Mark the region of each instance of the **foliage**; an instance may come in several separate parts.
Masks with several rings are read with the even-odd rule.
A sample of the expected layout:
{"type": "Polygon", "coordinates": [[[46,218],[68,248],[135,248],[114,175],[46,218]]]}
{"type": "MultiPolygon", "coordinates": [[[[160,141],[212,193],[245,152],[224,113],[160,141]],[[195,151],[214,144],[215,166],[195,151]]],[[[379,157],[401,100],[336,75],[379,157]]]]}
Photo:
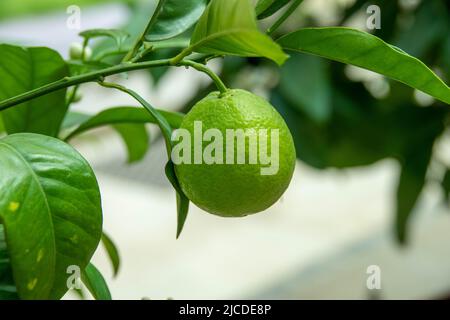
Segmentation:
{"type": "MultiPolygon", "coordinates": [[[[102,274],[89,261],[102,238],[116,276],[120,263],[119,253],[111,238],[103,234],[99,187],[89,164],[68,143],[76,136],[102,126],[111,126],[120,134],[128,149],[130,162],[142,160],[149,147],[149,138],[145,124],[158,125],[165,140],[168,157],[165,173],[176,191],[177,202],[178,238],[188,215],[189,201],[181,189],[170,158],[172,130],[179,127],[184,115],[157,109],[132,90],[103,80],[106,76],[145,69],[158,81],[170,67],[191,67],[210,76],[214,84],[198,91],[194,101],[187,101],[185,111],[215,87],[224,92],[227,84],[238,84],[250,74],[258,76],[260,89],[264,90],[287,122],[294,137],[298,159],[316,168],[345,168],[368,165],[387,158],[396,159],[402,167],[396,192],[397,200],[395,227],[397,237],[402,243],[407,240],[408,221],[420,195],[428,180],[427,173],[430,162],[434,159],[433,146],[449,126],[450,88],[444,83],[450,79],[450,5],[446,0],[424,1],[415,9],[404,9],[398,0],[377,0],[369,2],[383,7],[382,29],[370,33],[342,27],[317,27],[313,16],[304,15],[304,21],[289,19],[289,24],[283,24],[302,2],[298,0],[258,0],[255,8],[250,0],[189,0],[184,1],[160,0],[157,5],[146,3],[131,5],[133,20],[122,29],[94,29],[81,32],[85,44],[94,47],[91,59],[64,61],[58,53],[48,48],[31,48],[0,44],[0,57],[0,154],[0,299],[60,299],[67,291],[68,266],[78,266],[84,284],[96,299],[112,299],[102,274]],[[87,82],[94,82],[132,96],[141,107],[119,107],[106,110],[96,115],[85,115],[71,111],[78,87],[87,82]],[[382,97],[374,93],[372,80],[349,79],[345,64],[367,69],[386,77],[377,80],[390,89],[382,97]],[[425,92],[435,99],[427,108],[420,107],[414,97],[414,90],[425,92]],[[206,62],[225,56],[220,76],[208,69],[206,62]],[[257,18],[270,25],[267,32],[262,32],[257,18]],[[411,25],[396,23],[401,19],[410,18],[411,25]],[[263,69],[269,72],[267,79],[259,76],[263,69]],[[278,17],[271,26],[273,17],[278,17]]],[[[370,3],[360,0],[342,11],[341,26],[370,3]]],[[[448,198],[450,176],[448,169],[442,180],[442,186],[448,198]]]]}

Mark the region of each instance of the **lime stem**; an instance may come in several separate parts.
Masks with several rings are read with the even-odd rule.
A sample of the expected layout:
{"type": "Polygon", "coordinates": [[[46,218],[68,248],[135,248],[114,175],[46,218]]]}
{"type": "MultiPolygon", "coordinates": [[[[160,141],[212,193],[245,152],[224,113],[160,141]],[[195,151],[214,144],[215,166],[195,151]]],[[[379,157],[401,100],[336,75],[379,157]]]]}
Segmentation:
{"type": "Polygon", "coordinates": [[[214,82],[221,94],[228,92],[228,89],[220,78],[219,76],[206,66],[200,63],[190,60],[183,60],[178,63],[177,62],[177,66],[184,66],[191,67],[195,69],[208,75],[214,82]]]}

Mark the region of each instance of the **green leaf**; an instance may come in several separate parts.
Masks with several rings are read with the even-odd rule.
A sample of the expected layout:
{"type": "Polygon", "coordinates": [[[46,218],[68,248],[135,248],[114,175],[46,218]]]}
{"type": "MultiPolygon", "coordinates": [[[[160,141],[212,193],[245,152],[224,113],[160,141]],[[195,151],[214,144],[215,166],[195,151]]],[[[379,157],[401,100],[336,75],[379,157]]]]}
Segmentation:
{"type": "Polygon", "coordinates": [[[445,113],[440,109],[436,109],[434,113],[436,118],[441,120],[437,122],[426,118],[424,111],[421,125],[414,127],[415,131],[411,131],[405,142],[405,150],[400,158],[400,162],[402,167],[397,190],[397,201],[395,227],[398,241],[402,244],[406,243],[408,238],[407,230],[408,224],[416,204],[425,184],[427,171],[433,152],[434,142],[445,129],[444,118],[445,113]]]}
{"type": "Polygon", "coordinates": [[[177,232],[176,237],[179,238],[183,229],[188,214],[189,208],[189,199],[187,198],[182,190],[175,172],[173,161],[169,160],[170,161],[166,164],[165,171],[167,177],[176,191],[177,203],[177,232]]]}
{"type": "Polygon", "coordinates": [[[112,126],[115,130],[121,137],[125,144],[127,148],[128,154],[128,163],[133,163],[142,160],[145,156],[149,148],[150,138],[145,125],[141,124],[117,124],[112,126]]]}
{"type": "Polygon", "coordinates": [[[86,286],[89,291],[96,300],[112,300],[111,294],[109,290],[108,286],[104,278],[100,272],[93,264],[89,263],[82,274],[81,273],[81,278],[83,282],[86,286]]]}
{"type": "MultiPolygon", "coordinates": [[[[99,113],[84,120],[75,130],[70,133],[66,140],[69,140],[75,136],[92,129],[107,125],[130,123],[139,124],[152,123],[157,124],[156,118],[143,109],[135,107],[115,107],[102,111],[99,113]]],[[[178,128],[183,120],[184,115],[180,113],[164,111],[165,110],[158,110],[159,114],[166,119],[166,120],[172,128],[178,128]]],[[[73,118],[66,121],[73,121],[76,116],[74,115],[73,118]]],[[[83,120],[81,116],[77,119],[83,120]]]]}
{"type": "Polygon", "coordinates": [[[69,111],[66,115],[62,124],[61,128],[62,132],[64,130],[69,130],[79,126],[83,123],[89,120],[92,117],[89,115],[84,113],[72,111],[69,111]]]}
{"type": "Polygon", "coordinates": [[[86,40],[89,40],[94,38],[103,37],[107,37],[113,39],[116,43],[117,47],[120,49],[125,41],[126,40],[131,36],[125,31],[116,29],[91,29],[81,32],[82,33],[78,34],[86,40]]]}
{"type": "Polygon", "coordinates": [[[2,194],[0,201],[0,221],[4,224],[8,249],[15,281],[19,295],[23,299],[60,299],[67,290],[67,267],[77,266],[83,271],[92,256],[100,240],[102,225],[102,217],[99,188],[94,174],[88,163],[72,147],[57,139],[46,136],[28,133],[22,133],[8,136],[0,140],[0,187],[2,194]]]}
{"type": "Polygon", "coordinates": [[[327,63],[322,59],[309,55],[304,55],[296,54],[292,56],[281,69],[281,78],[279,86],[279,90],[291,105],[304,112],[316,122],[321,123],[328,121],[331,116],[332,110],[332,91],[329,74],[329,69],[327,63]]]}
{"type": "MultiPolygon", "coordinates": [[[[0,101],[4,100],[63,78],[69,74],[67,65],[58,53],[48,48],[26,48],[2,44],[0,48],[0,101]]],[[[30,101],[19,105],[15,107],[2,112],[5,128],[8,133],[28,132],[39,133],[52,136],[57,136],[59,130],[67,109],[65,98],[66,94],[66,88],[58,91],[30,101]]]]}
{"type": "Polygon", "coordinates": [[[207,0],[185,0],[181,1],[177,0],[160,0],[162,4],[161,10],[157,17],[155,22],[151,27],[146,36],[146,41],[160,41],[175,37],[183,33],[196,23],[205,10],[207,4],[207,0]]]}
{"type": "Polygon", "coordinates": [[[419,60],[401,51],[396,49],[382,40],[370,34],[360,31],[352,29],[339,27],[331,27],[329,28],[307,28],[296,31],[280,38],[277,42],[285,49],[303,52],[313,54],[343,63],[350,64],[376,72],[401,82],[426,93],[446,103],[450,104],[450,88],[423,63],[419,60]]]}
{"type": "MultiPolygon", "coordinates": [[[[107,125],[111,125],[119,133],[126,145],[128,152],[128,162],[131,163],[141,160],[147,153],[150,139],[144,124],[149,123],[157,123],[154,117],[144,109],[133,107],[117,107],[105,110],[93,116],[83,116],[76,114],[67,117],[64,126],[78,124],[78,127],[71,132],[65,140],[67,141],[80,134],[92,129],[107,125]]],[[[159,110],[158,112],[167,120],[171,127],[178,128],[183,118],[183,114],[159,110]]]]}
{"type": "Polygon", "coordinates": [[[431,154],[432,153],[427,154],[422,154],[406,161],[402,166],[399,182],[397,189],[397,196],[396,217],[395,224],[397,239],[403,245],[407,240],[407,226],[414,208],[425,184],[425,178],[431,154]]]}
{"type": "Polygon", "coordinates": [[[7,250],[5,237],[3,225],[0,224],[0,300],[15,300],[19,299],[13,277],[10,262],[9,255],[7,250]]]}
{"type": "Polygon", "coordinates": [[[122,29],[130,35],[122,46],[126,51],[119,55],[109,55],[117,51],[117,46],[115,41],[110,38],[106,38],[93,45],[93,52],[92,59],[96,60],[100,59],[109,63],[117,64],[121,62],[127,51],[132,48],[137,38],[141,36],[145,27],[148,22],[149,14],[152,14],[155,10],[158,1],[134,1],[130,9],[130,16],[131,18],[122,29]]]}
{"type": "Polygon", "coordinates": [[[282,8],[292,0],[259,0],[257,4],[255,9],[258,19],[263,19],[268,17],[272,15],[282,8]]]}
{"type": "Polygon", "coordinates": [[[102,242],[105,248],[113,268],[113,273],[114,277],[116,277],[119,271],[120,267],[120,256],[117,247],[111,238],[105,233],[103,233],[102,236],[102,242]]]}
{"type": "Polygon", "coordinates": [[[274,61],[280,65],[283,64],[288,57],[276,43],[269,37],[259,31],[257,24],[254,10],[249,0],[212,0],[205,12],[198,22],[191,39],[191,45],[185,52],[196,52],[210,54],[243,56],[246,57],[265,57],[274,61]]]}

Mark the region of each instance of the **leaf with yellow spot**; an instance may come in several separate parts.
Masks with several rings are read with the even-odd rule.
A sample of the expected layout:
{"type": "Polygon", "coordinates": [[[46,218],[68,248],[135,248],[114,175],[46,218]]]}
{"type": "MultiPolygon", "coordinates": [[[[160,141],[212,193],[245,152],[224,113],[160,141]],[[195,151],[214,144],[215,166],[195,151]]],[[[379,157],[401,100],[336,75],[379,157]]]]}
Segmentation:
{"type": "Polygon", "coordinates": [[[97,181],[88,163],[69,145],[55,138],[29,133],[12,134],[0,140],[0,189],[2,193],[0,200],[0,221],[5,230],[8,255],[17,292],[21,299],[60,299],[68,289],[66,285],[68,275],[67,268],[73,264],[85,269],[100,241],[102,226],[102,219],[100,197],[97,181]]]}
{"type": "Polygon", "coordinates": [[[15,212],[19,209],[20,205],[20,203],[16,202],[12,201],[14,202],[10,202],[8,208],[9,211],[11,212],[15,212]]]}

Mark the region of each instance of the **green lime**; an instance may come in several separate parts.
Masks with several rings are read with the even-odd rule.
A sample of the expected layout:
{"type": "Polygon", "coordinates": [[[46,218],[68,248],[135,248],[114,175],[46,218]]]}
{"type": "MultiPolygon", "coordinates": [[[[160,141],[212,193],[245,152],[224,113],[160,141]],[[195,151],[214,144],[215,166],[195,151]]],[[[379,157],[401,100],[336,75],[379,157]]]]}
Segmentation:
{"type": "Polygon", "coordinates": [[[210,213],[226,217],[240,217],[263,211],[275,203],[281,196],[289,185],[295,167],[296,155],[292,136],[285,122],[272,105],[262,98],[243,90],[235,89],[225,93],[213,92],[194,106],[184,119],[176,135],[172,158],[175,164],[175,170],[182,189],[188,198],[199,207],[210,213]]]}

